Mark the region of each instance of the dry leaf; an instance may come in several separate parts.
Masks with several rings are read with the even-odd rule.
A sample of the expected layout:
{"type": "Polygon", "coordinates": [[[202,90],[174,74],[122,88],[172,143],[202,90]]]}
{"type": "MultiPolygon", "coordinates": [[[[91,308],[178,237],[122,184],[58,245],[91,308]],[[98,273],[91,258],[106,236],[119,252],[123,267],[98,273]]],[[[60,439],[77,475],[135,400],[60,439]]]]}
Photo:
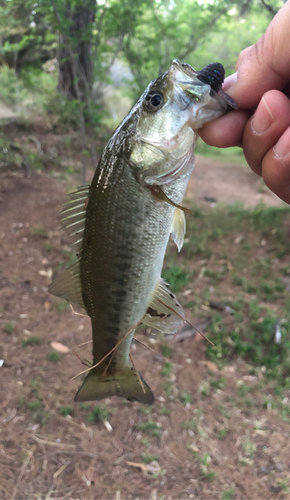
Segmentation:
{"type": "Polygon", "coordinates": [[[217,366],[214,362],[210,361],[206,361],[206,366],[207,364],[208,369],[216,373],[220,371],[219,370],[217,366]]]}
{"type": "Polygon", "coordinates": [[[126,461],[127,465],[137,468],[138,468],[143,472],[147,473],[147,467],[146,465],[142,463],[127,462],[126,461]]]}
{"type": "Polygon", "coordinates": [[[70,350],[67,346],[66,346],[61,343],[54,341],[50,344],[53,349],[61,353],[65,354],[71,351],[70,350]]]}

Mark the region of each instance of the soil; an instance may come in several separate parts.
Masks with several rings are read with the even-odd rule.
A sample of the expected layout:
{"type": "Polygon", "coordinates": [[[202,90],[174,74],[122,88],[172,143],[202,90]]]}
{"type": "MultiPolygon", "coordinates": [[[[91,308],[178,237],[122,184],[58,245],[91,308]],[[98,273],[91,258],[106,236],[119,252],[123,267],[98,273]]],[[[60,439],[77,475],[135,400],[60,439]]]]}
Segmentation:
{"type": "MultiPolygon", "coordinates": [[[[7,499],[68,499],[173,498],[274,499],[290,498],[286,486],[290,471],[290,426],[280,418],[278,413],[262,403],[265,393],[257,394],[257,406],[252,410],[231,403],[237,400],[237,388],[245,379],[248,385],[254,384],[257,377],[251,377],[246,363],[238,359],[232,360],[220,373],[214,363],[205,359],[205,342],[199,335],[180,342],[170,342],[172,371],[167,378],[162,373],[166,364],[161,354],[162,341],[151,340],[145,330],[139,331],[138,338],[154,349],[155,353],[134,342],[132,350],[136,365],[155,393],[156,403],[149,408],[114,397],[96,404],[80,405],[72,402],[82,378],[72,379],[77,373],[85,369],[73,351],[83,359],[91,359],[91,344],[76,347],[92,338],[88,317],[74,315],[65,303],[48,294],[47,287],[54,272],[64,266],[70,256],[66,240],[56,219],[67,192],[68,180],[57,171],[34,172],[28,177],[20,170],[1,172],[0,239],[0,323],[2,330],[0,357],[5,363],[1,366],[0,405],[0,497],[7,499]],[[200,388],[205,381],[224,376],[225,388],[219,388],[204,398],[200,388]],[[69,352],[57,355],[50,345],[54,340],[67,347],[69,352]],[[89,418],[96,406],[100,421],[90,422],[89,418]],[[168,395],[166,380],[172,384],[172,393],[168,395]]],[[[194,197],[197,203],[242,202],[248,206],[262,202],[273,205],[281,202],[265,188],[261,190],[261,180],[246,168],[199,158],[187,197],[194,197]]]]}

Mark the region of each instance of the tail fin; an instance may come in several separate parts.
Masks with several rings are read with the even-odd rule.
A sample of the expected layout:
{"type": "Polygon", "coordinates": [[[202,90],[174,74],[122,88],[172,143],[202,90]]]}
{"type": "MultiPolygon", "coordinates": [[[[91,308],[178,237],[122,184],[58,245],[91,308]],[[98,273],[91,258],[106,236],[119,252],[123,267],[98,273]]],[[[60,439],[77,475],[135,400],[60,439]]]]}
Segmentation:
{"type": "Polygon", "coordinates": [[[145,381],[141,377],[144,387],[144,391],[139,381],[137,373],[133,367],[132,369],[125,374],[103,375],[96,373],[92,370],[85,379],[81,387],[73,400],[77,402],[100,400],[114,395],[123,397],[130,401],[137,401],[144,404],[153,404],[154,400],[154,396],[152,391],[145,381]]]}

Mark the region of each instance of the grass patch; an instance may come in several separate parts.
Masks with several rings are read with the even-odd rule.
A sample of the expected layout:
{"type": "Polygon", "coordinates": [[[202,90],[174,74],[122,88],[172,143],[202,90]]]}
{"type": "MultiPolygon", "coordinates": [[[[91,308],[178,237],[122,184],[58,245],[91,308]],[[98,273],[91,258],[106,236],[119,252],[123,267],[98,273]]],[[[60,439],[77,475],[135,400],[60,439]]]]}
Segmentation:
{"type": "Polygon", "coordinates": [[[228,488],[223,491],[221,496],[221,500],[233,500],[235,497],[235,490],[232,488],[228,488]]]}
{"type": "Polygon", "coordinates": [[[10,335],[12,334],[14,329],[15,323],[14,321],[11,321],[6,324],[4,329],[5,333],[8,333],[6,334],[10,335]]]}
{"type": "Polygon", "coordinates": [[[151,420],[146,421],[148,422],[144,422],[136,425],[137,429],[141,430],[141,431],[150,435],[154,437],[160,437],[161,435],[160,425],[159,425],[155,423],[151,420]]]}
{"type": "Polygon", "coordinates": [[[170,375],[172,370],[172,363],[168,362],[170,361],[165,361],[162,368],[161,372],[161,376],[166,377],[170,375]]]}
{"type": "Polygon", "coordinates": [[[111,413],[107,408],[100,405],[98,405],[88,414],[88,418],[87,416],[89,422],[98,422],[102,421],[109,420],[111,413]]]}
{"type": "Polygon", "coordinates": [[[178,292],[189,283],[191,278],[189,273],[184,269],[179,267],[175,265],[171,267],[164,268],[162,272],[162,276],[165,280],[165,281],[169,283],[170,287],[170,289],[173,293],[177,293],[178,292]]]}
{"type": "Polygon", "coordinates": [[[182,401],[183,404],[185,405],[190,404],[192,403],[193,399],[191,395],[185,392],[183,392],[181,397],[182,401]]]}
{"type": "MultiPolygon", "coordinates": [[[[290,274],[290,241],[288,231],[290,223],[290,206],[269,207],[262,204],[248,210],[238,204],[228,206],[219,204],[214,208],[192,208],[193,215],[187,218],[187,235],[183,249],[179,255],[170,246],[166,258],[171,267],[165,268],[165,278],[179,291],[189,283],[189,277],[197,283],[198,291],[192,303],[192,315],[200,316],[200,306],[206,302],[215,301],[229,307],[232,314],[210,308],[209,312],[212,322],[206,333],[214,345],[207,344],[206,349],[207,358],[221,368],[230,360],[240,357],[253,367],[266,366],[266,376],[284,388],[290,386],[290,341],[288,333],[290,329],[290,298],[286,291],[287,279],[290,274]],[[277,322],[281,323],[281,343],[274,342],[277,322]],[[190,262],[190,272],[185,271],[184,263],[190,262]]],[[[208,396],[214,388],[223,390],[223,381],[216,382],[212,380],[207,384],[202,384],[200,390],[203,396],[208,396]]],[[[244,386],[240,391],[248,391],[244,386]]]]}
{"type": "Polygon", "coordinates": [[[158,461],[159,460],[159,456],[155,455],[145,454],[147,453],[142,453],[142,460],[145,464],[149,464],[154,461],[158,461]]]}
{"type": "Polygon", "coordinates": [[[162,343],[164,344],[159,344],[159,348],[161,352],[164,357],[171,357],[171,356],[173,352],[173,348],[169,347],[168,343],[162,343]]]}
{"type": "Polygon", "coordinates": [[[233,147],[224,149],[211,146],[209,146],[200,139],[199,140],[196,145],[195,154],[196,156],[199,155],[230,163],[242,164],[245,165],[247,164],[243,154],[243,150],[238,147],[233,147]]]}
{"type": "Polygon", "coordinates": [[[39,346],[41,343],[41,338],[37,336],[32,336],[24,340],[22,340],[22,345],[23,347],[32,346],[39,346]]]}
{"type": "Polygon", "coordinates": [[[63,417],[69,416],[73,416],[74,412],[74,408],[71,406],[66,406],[64,407],[60,407],[59,410],[60,415],[65,416],[63,417]]]}
{"type": "Polygon", "coordinates": [[[31,228],[31,234],[34,236],[38,236],[42,238],[48,238],[47,231],[41,224],[37,224],[31,228]]]}
{"type": "Polygon", "coordinates": [[[60,353],[56,351],[53,351],[49,353],[47,357],[49,361],[54,362],[55,362],[59,361],[61,357],[60,353]]]}

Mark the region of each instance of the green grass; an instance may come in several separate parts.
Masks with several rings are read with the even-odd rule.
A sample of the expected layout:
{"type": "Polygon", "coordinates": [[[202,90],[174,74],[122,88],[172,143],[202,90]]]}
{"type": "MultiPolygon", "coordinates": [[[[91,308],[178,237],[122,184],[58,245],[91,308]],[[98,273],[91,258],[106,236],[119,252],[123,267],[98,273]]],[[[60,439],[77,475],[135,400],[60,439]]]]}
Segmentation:
{"type": "Polygon", "coordinates": [[[65,300],[58,300],[55,305],[56,309],[58,313],[58,314],[62,314],[65,310],[69,308],[69,303],[65,300]]]}
{"type": "Polygon", "coordinates": [[[53,351],[49,353],[47,357],[49,361],[54,362],[55,362],[59,361],[61,357],[60,353],[56,351],[53,351]]]}
{"type": "Polygon", "coordinates": [[[37,336],[32,336],[24,340],[22,340],[22,345],[23,347],[32,346],[39,346],[41,343],[41,338],[37,336]]]}
{"type": "Polygon", "coordinates": [[[98,405],[88,414],[88,418],[87,416],[89,422],[98,422],[102,421],[109,420],[111,414],[110,410],[105,407],[101,406],[102,405],[98,405]]]}
{"type": "Polygon", "coordinates": [[[34,236],[38,236],[43,238],[47,238],[47,231],[41,224],[37,224],[31,228],[31,234],[34,236]]]}
{"type": "Polygon", "coordinates": [[[28,404],[28,408],[32,411],[35,411],[40,409],[42,404],[40,400],[35,400],[28,404]]]}
{"type": "Polygon", "coordinates": [[[187,392],[183,392],[181,397],[182,401],[183,404],[185,405],[189,403],[190,404],[192,403],[193,399],[191,395],[186,393],[187,392]]]}
{"type": "Polygon", "coordinates": [[[4,330],[8,335],[11,335],[12,334],[14,329],[15,323],[14,321],[11,321],[5,325],[4,330]]]}
{"type": "Polygon", "coordinates": [[[220,429],[219,429],[217,433],[217,436],[219,440],[224,440],[225,438],[228,434],[228,430],[224,428],[220,429]]]}
{"type": "Polygon", "coordinates": [[[144,453],[142,453],[142,460],[145,464],[149,464],[154,461],[158,461],[159,460],[159,456],[157,455],[152,455],[144,453]]]}
{"type": "Polygon", "coordinates": [[[220,148],[216,148],[212,146],[209,146],[200,139],[199,140],[196,147],[195,156],[199,155],[211,158],[225,162],[234,163],[239,164],[246,165],[246,161],[243,154],[243,150],[238,147],[225,148],[225,149],[220,148]]]}
{"type": "Polygon", "coordinates": [[[209,468],[211,461],[210,455],[207,453],[202,457],[200,459],[200,471],[205,480],[211,481],[214,479],[216,474],[215,473],[210,471],[209,468]]]}
{"type": "Polygon", "coordinates": [[[165,361],[162,368],[161,373],[162,376],[165,377],[169,376],[171,374],[172,368],[172,363],[168,362],[170,361],[165,361]]]}
{"type": "Polygon", "coordinates": [[[228,488],[223,491],[221,496],[221,500],[234,500],[235,496],[235,490],[232,488],[228,488]]]}
{"type": "Polygon", "coordinates": [[[171,356],[173,352],[173,348],[170,347],[167,342],[165,343],[163,343],[159,344],[159,348],[161,352],[164,357],[171,357],[171,356]]]}
{"type": "Polygon", "coordinates": [[[168,282],[170,286],[170,290],[174,293],[178,292],[189,283],[191,279],[190,275],[186,270],[181,268],[177,266],[171,266],[173,267],[168,267],[163,269],[162,273],[162,277],[164,278],[166,282],[168,282]]]}
{"type": "Polygon", "coordinates": [[[64,417],[68,416],[72,416],[74,413],[74,408],[71,406],[66,406],[64,407],[60,407],[59,410],[60,415],[64,416],[64,417]]]}
{"type": "MultiPolygon", "coordinates": [[[[251,367],[266,366],[266,378],[275,380],[277,385],[284,388],[290,386],[290,341],[288,333],[290,329],[290,296],[286,290],[287,279],[290,275],[290,241],[288,230],[290,223],[290,207],[285,205],[274,207],[259,205],[248,210],[239,205],[225,205],[219,204],[214,208],[193,207],[193,215],[187,217],[187,231],[186,240],[181,253],[177,255],[174,247],[169,246],[164,275],[174,289],[180,291],[190,284],[193,291],[191,303],[193,316],[200,317],[200,306],[204,303],[213,300],[230,307],[232,311],[231,318],[225,312],[209,309],[212,322],[206,333],[214,345],[207,344],[206,357],[221,368],[231,360],[241,356],[251,367]],[[282,344],[274,343],[277,320],[281,322],[282,344]],[[195,282],[199,291],[195,294],[194,287],[195,282]]],[[[200,389],[204,396],[209,395],[217,382],[211,381],[209,386],[203,384],[200,389]]],[[[215,388],[223,390],[222,384],[215,388]]],[[[247,391],[244,386],[240,391],[247,391]]]]}
{"type": "Polygon", "coordinates": [[[148,434],[154,437],[160,437],[161,435],[161,433],[160,426],[151,420],[146,421],[148,422],[144,422],[136,425],[136,428],[142,431],[143,432],[148,434]]]}

